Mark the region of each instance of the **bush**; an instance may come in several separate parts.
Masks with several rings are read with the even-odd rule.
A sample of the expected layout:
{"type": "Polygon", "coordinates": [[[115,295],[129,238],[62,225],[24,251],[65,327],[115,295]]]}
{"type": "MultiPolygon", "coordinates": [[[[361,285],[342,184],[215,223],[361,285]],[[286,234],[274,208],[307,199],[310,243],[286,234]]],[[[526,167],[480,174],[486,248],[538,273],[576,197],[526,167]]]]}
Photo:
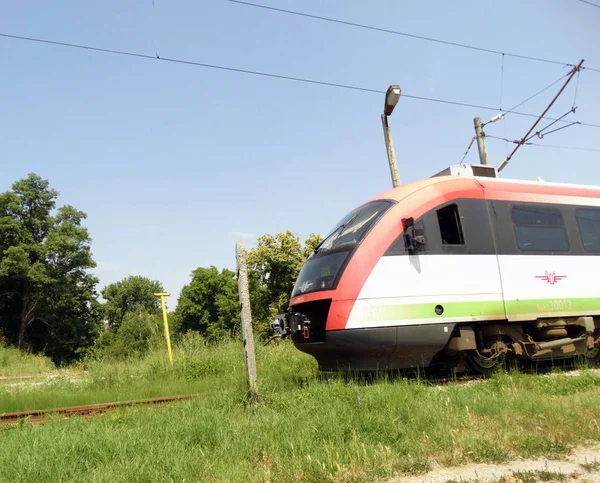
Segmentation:
{"type": "Polygon", "coordinates": [[[162,321],[160,317],[154,314],[139,312],[138,313],[128,312],[125,315],[121,324],[116,332],[109,330],[104,332],[97,340],[95,350],[93,355],[100,358],[123,358],[131,356],[140,356],[146,353],[154,340],[161,338],[162,330],[162,321]]]}

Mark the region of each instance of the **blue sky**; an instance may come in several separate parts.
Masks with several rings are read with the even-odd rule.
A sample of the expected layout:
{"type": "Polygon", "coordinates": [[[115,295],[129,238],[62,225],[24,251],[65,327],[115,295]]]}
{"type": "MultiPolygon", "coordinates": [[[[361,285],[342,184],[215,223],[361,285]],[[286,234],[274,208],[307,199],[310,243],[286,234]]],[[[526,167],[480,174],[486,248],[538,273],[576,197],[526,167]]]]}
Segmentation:
{"type": "MultiPolygon", "coordinates": [[[[0,127],[1,191],[32,171],[45,178],[60,192],[59,204],[71,204],[87,213],[100,287],[134,273],[160,280],[172,295],[168,305],[174,306],[179,292],[197,266],[235,267],[234,245],[240,237],[250,249],[259,235],[290,230],[299,234],[324,233],[347,211],[391,186],[380,121],[383,95],[223,71],[0,38],[2,69],[0,77],[0,127]]],[[[184,1],[22,1],[1,3],[0,32],[188,60],[383,90],[395,82],[405,94],[438,98],[507,109],[569,72],[567,67],[507,57],[500,56],[254,8],[222,0],[184,1]]],[[[360,0],[264,0],[257,3],[458,42],[496,50],[575,63],[584,58],[584,66],[600,68],[600,10],[577,0],[436,1],[360,0]]],[[[402,183],[422,179],[460,161],[473,133],[473,117],[492,118],[493,112],[402,98],[390,119],[402,183]]],[[[600,184],[600,153],[524,146],[502,173],[503,177],[594,184],[600,184]]],[[[600,124],[600,73],[585,71],[569,85],[548,115],[560,116],[573,105],[576,84],[578,110],[572,120],[600,124]]],[[[575,125],[536,142],[600,149],[600,129],[575,125]]],[[[486,127],[487,134],[519,139],[535,119],[508,115],[505,120],[486,127]]],[[[560,84],[518,109],[537,114],[543,110],[560,84]]],[[[510,146],[502,141],[488,140],[490,162],[500,164],[510,146]]],[[[478,162],[476,149],[472,148],[465,162],[478,162]]]]}

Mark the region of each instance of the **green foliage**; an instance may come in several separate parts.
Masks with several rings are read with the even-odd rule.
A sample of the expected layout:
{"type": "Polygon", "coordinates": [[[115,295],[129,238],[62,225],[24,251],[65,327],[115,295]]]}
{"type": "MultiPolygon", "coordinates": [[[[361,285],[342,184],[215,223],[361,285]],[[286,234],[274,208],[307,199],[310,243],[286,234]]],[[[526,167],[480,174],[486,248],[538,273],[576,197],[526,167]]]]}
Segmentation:
{"type": "Polygon", "coordinates": [[[117,329],[107,330],[98,338],[94,354],[98,357],[105,358],[125,358],[131,356],[139,356],[145,354],[150,347],[153,341],[161,336],[162,320],[159,315],[141,312],[129,312],[124,315],[121,323],[117,329]]]}
{"type": "Polygon", "coordinates": [[[196,331],[210,339],[217,339],[234,335],[239,327],[240,320],[237,283],[234,271],[223,269],[220,273],[216,267],[212,266],[208,268],[197,268],[192,275],[192,281],[182,289],[174,319],[179,331],[184,333],[191,330],[196,331]]]}
{"type": "Polygon", "coordinates": [[[111,328],[118,329],[124,318],[126,313],[131,312],[142,312],[160,313],[160,299],[152,294],[157,293],[164,292],[164,288],[160,282],[141,276],[129,276],[120,281],[107,285],[101,292],[102,297],[106,300],[104,307],[105,315],[109,323],[111,328]]]}
{"type": "Polygon", "coordinates": [[[321,240],[319,235],[311,234],[307,239],[303,248],[298,237],[289,230],[286,231],[275,236],[268,234],[258,238],[258,246],[248,253],[247,260],[249,271],[249,277],[251,304],[254,325],[259,333],[265,334],[274,315],[285,311],[289,307],[290,296],[299,273],[304,263],[321,240]]]}
{"type": "Polygon", "coordinates": [[[0,377],[29,376],[47,373],[56,369],[52,361],[45,356],[30,354],[13,347],[9,347],[0,342],[0,377]]]}
{"type": "Polygon", "coordinates": [[[88,269],[95,267],[90,248],[91,241],[87,229],[81,225],[87,215],[71,206],[63,206],[55,210],[57,192],[49,187],[49,183],[33,173],[13,184],[12,189],[0,195],[0,326],[10,343],[22,348],[28,347],[35,351],[43,350],[57,362],[73,360],[83,350],[90,345],[97,333],[100,321],[95,303],[95,287],[98,280],[88,273],[88,269]]]}

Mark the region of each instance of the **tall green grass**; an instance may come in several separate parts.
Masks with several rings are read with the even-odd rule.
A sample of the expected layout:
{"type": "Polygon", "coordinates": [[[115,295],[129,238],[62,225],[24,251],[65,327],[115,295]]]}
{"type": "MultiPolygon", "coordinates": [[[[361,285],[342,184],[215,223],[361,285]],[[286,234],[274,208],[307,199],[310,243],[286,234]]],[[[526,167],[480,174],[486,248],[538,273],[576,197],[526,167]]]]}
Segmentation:
{"type": "Polygon", "coordinates": [[[24,382],[0,385],[0,413],[76,405],[185,394],[222,394],[233,391],[242,386],[244,379],[243,355],[240,342],[229,341],[218,345],[209,345],[201,337],[192,335],[184,338],[173,348],[173,367],[169,364],[165,347],[155,345],[145,356],[133,356],[124,360],[94,359],[84,362],[84,373],[75,374],[67,368],[46,381],[24,382]]]}
{"type": "Polygon", "coordinates": [[[14,347],[7,347],[0,342],[0,377],[28,376],[32,375],[36,375],[49,372],[56,369],[52,361],[45,356],[26,353],[14,347]]]}
{"type": "MultiPolygon", "coordinates": [[[[173,348],[173,366],[169,364],[166,348],[161,344],[154,344],[149,352],[143,356],[133,356],[126,359],[110,359],[102,358],[87,360],[84,365],[85,375],[68,369],[62,370],[46,381],[24,382],[0,385],[0,413],[76,405],[183,394],[212,395],[225,395],[245,390],[247,378],[241,340],[229,340],[213,345],[195,333],[180,338],[173,348]]],[[[258,378],[265,393],[294,387],[303,380],[317,377],[317,366],[312,358],[295,350],[288,344],[268,346],[257,345],[258,378]]]]}
{"type": "MultiPolygon", "coordinates": [[[[72,395],[78,391],[116,391],[122,394],[151,386],[152,391],[181,389],[201,395],[197,398],[160,407],[140,407],[116,411],[91,419],[58,420],[45,425],[17,425],[0,436],[0,481],[228,481],[232,482],[279,481],[376,481],[404,473],[419,474],[435,465],[458,465],[470,462],[503,462],[518,456],[530,457],[565,454],[573,445],[600,440],[600,376],[583,368],[577,377],[558,374],[532,375],[503,370],[488,380],[466,384],[454,383],[436,387],[423,381],[382,376],[371,381],[318,374],[314,360],[285,343],[256,347],[260,397],[249,403],[241,342],[231,341],[213,347],[199,338],[189,337],[174,348],[174,367],[169,367],[163,348],[157,347],[145,357],[127,362],[92,361],[87,380],[69,386],[72,395]]],[[[54,389],[38,385],[33,391],[39,397],[54,389]]]]}

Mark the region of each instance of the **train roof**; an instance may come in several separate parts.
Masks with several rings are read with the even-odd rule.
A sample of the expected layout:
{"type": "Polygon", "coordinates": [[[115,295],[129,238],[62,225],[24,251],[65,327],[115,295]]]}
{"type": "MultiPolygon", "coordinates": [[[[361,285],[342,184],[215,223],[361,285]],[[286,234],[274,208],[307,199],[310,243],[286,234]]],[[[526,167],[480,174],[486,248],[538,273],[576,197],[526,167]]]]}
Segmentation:
{"type": "Polygon", "coordinates": [[[574,202],[580,202],[585,199],[592,199],[594,205],[598,205],[600,200],[600,187],[588,185],[583,185],[530,180],[504,179],[497,177],[497,173],[493,167],[495,175],[475,176],[472,171],[463,169],[452,171],[450,169],[459,167],[451,167],[429,178],[408,183],[391,189],[374,197],[370,201],[381,199],[390,199],[399,201],[420,190],[435,186],[435,191],[439,194],[449,194],[464,191],[477,186],[483,189],[490,198],[495,198],[494,193],[502,193],[502,199],[510,199],[514,196],[515,200],[522,200],[524,196],[532,196],[539,202],[563,203],[570,204],[574,202]]]}

